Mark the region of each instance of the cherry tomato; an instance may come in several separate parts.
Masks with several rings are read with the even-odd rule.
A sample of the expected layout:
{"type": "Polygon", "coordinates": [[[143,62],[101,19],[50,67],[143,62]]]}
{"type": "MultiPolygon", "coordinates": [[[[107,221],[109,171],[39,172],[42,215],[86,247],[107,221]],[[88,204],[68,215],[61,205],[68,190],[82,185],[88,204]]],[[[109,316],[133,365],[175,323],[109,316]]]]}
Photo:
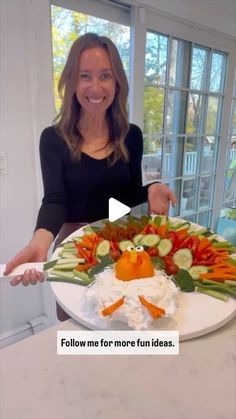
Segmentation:
{"type": "Polygon", "coordinates": [[[177,273],[179,269],[177,265],[173,263],[171,264],[166,264],[165,269],[165,270],[168,276],[169,275],[173,275],[177,273]]]}
{"type": "Polygon", "coordinates": [[[155,247],[151,247],[146,250],[146,251],[149,255],[150,257],[154,257],[159,255],[158,249],[155,247]]]}
{"type": "Polygon", "coordinates": [[[118,260],[121,255],[120,251],[118,250],[110,250],[110,254],[111,258],[115,261],[118,260]]]}

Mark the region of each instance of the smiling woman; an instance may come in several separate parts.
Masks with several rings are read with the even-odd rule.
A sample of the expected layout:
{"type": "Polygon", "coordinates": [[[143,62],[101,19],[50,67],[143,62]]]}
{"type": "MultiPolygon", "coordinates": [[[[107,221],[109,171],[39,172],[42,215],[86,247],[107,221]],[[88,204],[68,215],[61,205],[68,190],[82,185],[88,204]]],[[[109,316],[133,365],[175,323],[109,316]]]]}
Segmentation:
{"type": "MultiPolygon", "coordinates": [[[[69,223],[74,224],[76,230],[78,223],[85,223],[107,218],[109,198],[113,197],[131,207],[135,206],[148,200],[150,212],[168,214],[170,201],[173,205],[177,202],[174,194],[166,185],[158,183],[142,186],[141,162],[143,151],[143,137],[139,127],[128,122],[127,106],[128,84],[126,76],[117,48],[109,38],[92,33],[88,33],[77,39],[72,46],[58,85],[58,89],[62,99],[61,109],[53,125],[43,130],[40,141],[40,153],[42,174],[44,186],[44,196],[39,212],[35,231],[30,243],[7,264],[6,274],[20,263],[32,261],[45,261],[50,245],[62,227],[69,223]]],[[[43,278],[35,271],[28,271],[13,281],[13,285],[34,283],[43,278]]]]}

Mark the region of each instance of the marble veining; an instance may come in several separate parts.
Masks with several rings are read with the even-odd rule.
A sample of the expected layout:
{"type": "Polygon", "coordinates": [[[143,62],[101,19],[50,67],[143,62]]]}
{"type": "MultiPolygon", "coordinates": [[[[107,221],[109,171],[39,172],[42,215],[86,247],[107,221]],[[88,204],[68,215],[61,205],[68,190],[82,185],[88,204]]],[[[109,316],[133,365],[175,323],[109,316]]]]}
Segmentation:
{"type": "Polygon", "coordinates": [[[202,337],[180,343],[180,354],[176,356],[58,356],[56,352],[56,330],[84,330],[84,328],[72,320],[58,324],[54,327],[1,350],[0,355],[0,378],[1,394],[0,419],[221,419],[235,419],[236,415],[236,347],[236,319],[234,319],[220,329],[202,337]]]}

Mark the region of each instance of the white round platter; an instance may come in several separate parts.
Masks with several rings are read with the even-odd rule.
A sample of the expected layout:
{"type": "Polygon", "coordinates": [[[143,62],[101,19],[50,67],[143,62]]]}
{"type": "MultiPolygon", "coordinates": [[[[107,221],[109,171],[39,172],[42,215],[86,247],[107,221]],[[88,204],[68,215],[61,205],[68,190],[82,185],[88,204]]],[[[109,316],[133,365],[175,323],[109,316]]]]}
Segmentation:
{"type": "MultiPolygon", "coordinates": [[[[236,301],[231,298],[226,302],[217,299],[206,295],[195,292],[189,293],[181,293],[178,297],[178,307],[175,314],[172,318],[164,318],[153,321],[149,330],[178,330],[180,341],[192,339],[204,335],[217,329],[223,326],[231,320],[236,315],[236,301]]],[[[89,329],[96,330],[131,330],[126,323],[111,321],[107,318],[103,319],[98,317],[95,313],[92,306],[88,304],[85,294],[86,287],[78,285],[63,283],[51,282],[51,287],[57,301],[62,308],[75,320],[89,329]]],[[[78,236],[83,235],[83,229],[79,229],[65,239],[64,242],[69,241],[74,236],[78,236]]],[[[59,250],[57,249],[53,254],[51,260],[57,259],[59,250]]],[[[185,220],[170,218],[179,222],[185,220]]],[[[201,229],[201,226],[193,225],[201,229]]]]}

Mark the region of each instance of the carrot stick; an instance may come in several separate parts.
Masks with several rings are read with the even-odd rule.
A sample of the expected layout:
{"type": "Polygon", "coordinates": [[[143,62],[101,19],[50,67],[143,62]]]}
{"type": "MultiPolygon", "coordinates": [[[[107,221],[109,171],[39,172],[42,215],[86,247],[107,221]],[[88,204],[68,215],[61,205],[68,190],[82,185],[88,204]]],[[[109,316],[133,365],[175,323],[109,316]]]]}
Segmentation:
{"type": "Polygon", "coordinates": [[[124,297],[121,298],[114,303],[107,307],[102,310],[101,314],[105,317],[105,316],[109,316],[110,315],[124,303],[124,297]]]}
{"type": "Polygon", "coordinates": [[[155,305],[148,301],[142,296],[138,296],[140,301],[147,309],[151,316],[155,319],[161,317],[165,314],[165,310],[155,305]]]}
{"type": "Polygon", "coordinates": [[[236,282],[236,276],[235,274],[227,273],[218,273],[212,272],[210,273],[204,273],[200,274],[200,279],[210,279],[219,281],[223,281],[227,279],[228,280],[235,280],[236,282]]]}

